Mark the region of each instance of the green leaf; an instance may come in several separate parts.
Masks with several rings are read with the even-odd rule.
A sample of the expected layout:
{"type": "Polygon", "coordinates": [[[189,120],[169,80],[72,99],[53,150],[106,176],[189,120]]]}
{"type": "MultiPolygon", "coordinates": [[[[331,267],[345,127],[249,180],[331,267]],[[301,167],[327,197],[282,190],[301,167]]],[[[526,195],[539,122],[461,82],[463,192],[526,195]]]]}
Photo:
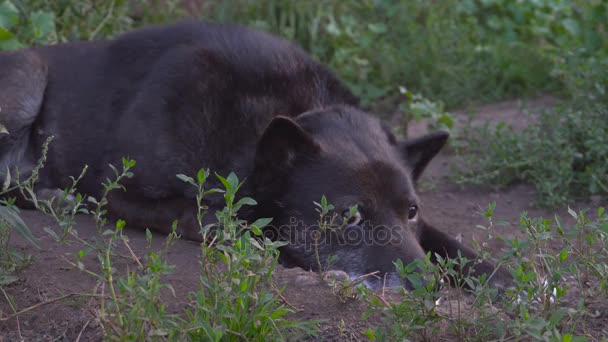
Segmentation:
{"type": "MultiPolygon", "coordinates": [[[[1,27],[0,28],[0,41],[4,41],[7,40],[12,39],[14,38],[14,34],[1,27]]],[[[0,124],[0,133],[4,133],[7,134],[9,133],[6,128],[6,127],[0,124]]]]}
{"type": "Polygon", "coordinates": [[[398,258],[397,260],[393,261],[394,266],[395,265],[397,272],[401,277],[405,276],[406,272],[402,260],[398,258]]]}
{"type": "Polygon", "coordinates": [[[211,189],[210,189],[203,192],[203,195],[206,196],[211,194],[220,193],[224,193],[225,191],[221,189],[215,188],[211,189]]]}
{"type": "Polygon", "coordinates": [[[254,225],[260,228],[264,228],[265,227],[271,222],[272,222],[273,218],[262,218],[258,219],[250,225],[254,225]]]}
{"type": "Polygon", "coordinates": [[[7,165],[7,167],[6,171],[7,171],[4,182],[3,181],[2,190],[0,191],[4,192],[7,191],[10,186],[11,181],[11,177],[10,170],[7,165]]]}
{"type": "Polygon", "coordinates": [[[25,223],[17,213],[14,209],[4,206],[0,206],[0,223],[5,222],[8,226],[14,230],[26,240],[36,247],[36,248],[40,248],[36,238],[32,234],[30,230],[25,223]]]}
{"type": "Polygon", "coordinates": [[[248,205],[253,206],[257,205],[257,202],[253,199],[249,197],[245,197],[241,199],[235,204],[235,207],[239,207],[244,205],[248,205]]]}
{"type": "Polygon", "coordinates": [[[565,247],[567,248],[562,249],[562,251],[560,253],[560,260],[561,262],[565,261],[568,256],[569,248],[565,247]]]}
{"type": "Polygon", "coordinates": [[[351,218],[355,216],[359,212],[357,203],[349,208],[349,218],[351,218]]]}
{"type": "Polygon", "coordinates": [[[454,124],[454,120],[451,115],[450,115],[446,113],[442,114],[438,120],[438,123],[445,125],[448,128],[453,128],[454,124]]]}
{"type": "Polygon", "coordinates": [[[409,274],[404,277],[408,280],[414,289],[418,289],[422,287],[423,283],[422,284],[422,279],[416,274],[409,274]]]}
{"type": "Polygon", "coordinates": [[[126,221],[125,221],[121,219],[119,219],[116,223],[116,227],[118,230],[122,230],[126,225],[126,221]]]}
{"type": "Polygon", "coordinates": [[[561,321],[565,314],[565,311],[561,309],[559,309],[551,315],[549,322],[552,327],[556,327],[559,322],[561,321]]]}
{"type": "Polygon", "coordinates": [[[209,174],[209,170],[201,169],[200,169],[197,174],[197,179],[199,184],[204,184],[209,174]]]}
{"type": "Polygon", "coordinates": [[[574,37],[578,36],[580,32],[580,27],[579,23],[575,20],[571,18],[566,18],[561,23],[565,30],[569,33],[574,37]]]}
{"type": "Polygon", "coordinates": [[[263,235],[262,234],[262,230],[257,226],[252,224],[250,227],[251,231],[257,236],[263,235]]]}
{"type": "Polygon", "coordinates": [[[576,218],[574,219],[578,218],[578,216],[576,212],[572,209],[569,206],[568,209],[567,208],[569,214],[574,218],[576,218]]]}
{"type": "Polygon", "coordinates": [[[8,0],[4,0],[6,1],[0,2],[0,27],[8,30],[16,26],[19,22],[19,12],[12,2],[8,0]]]}
{"type": "Polygon", "coordinates": [[[60,241],[60,237],[49,227],[44,227],[43,230],[48,234],[56,241],[60,241]]]}
{"type": "Polygon", "coordinates": [[[232,171],[227,178],[227,181],[230,185],[230,189],[234,189],[238,188],[239,184],[239,181],[237,176],[232,171]]]}
{"type": "Polygon", "coordinates": [[[272,241],[266,238],[265,237],[264,245],[265,245],[267,249],[271,250],[273,249],[277,249],[280,247],[282,247],[288,245],[288,242],[286,241],[272,241]]]}
{"type": "Polygon", "coordinates": [[[35,11],[30,16],[30,21],[32,25],[32,29],[34,37],[41,38],[45,37],[51,34],[55,33],[55,17],[54,13],[50,12],[42,11],[35,11]]]}
{"type": "Polygon", "coordinates": [[[223,177],[216,173],[215,172],[216,177],[223,185],[226,190],[230,190],[231,189],[231,185],[226,178],[223,177]]]}
{"type": "Polygon", "coordinates": [[[370,328],[363,332],[365,336],[369,338],[369,340],[374,341],[376,340],[376,336],[374,332],[371,328],[370,328]]]}
{"type": "Polygon", "coordinates": [[[289,309],[285,308],[281,309],[278,309],[273,312],[269,317],[274,320],[275,320],[291,312],[289,309]]]}
{"type": "Polygon", "coordinates": [[[126,169],[134,167],[136,165],[136,161],[132,159],[130,159],[126,157],[122,157],[123,170],[124,169],[126,169]]]}
{"type": "Polygon", "coordinates": [[[263,251],[264,249],[255,238],[250,238],[249,243],[255,247],[259,250],[263,251]]]}
{"type": "Polygon", "coordinates": [[[81,259],[85,256],[85,254],[84,250],[79,250],[77,256],[78,254],[78,258],[81,259]]]}
{"type": "Polygon", "coordinates": [[[0,274],[0,286],[6,286],[11,284],[19,280],[19,278],[15,276],[10,275],[0,274]]]}
{"type": "Polygon", "coordinates": [[[153,329],[148,332],[147,336],[152,337],[158,336],[163,337],[165,337],[169,335],[169,331],[164,329],[153,329]]]}
{"type": "Polygon", "coordinates": [[[266,227],[272,220],[272,218],[262,218],[257,220],[250,225],[251,230],[255,235],[260,236],[262,235],[262,228],[266,227]]]}
{"type": "Polygon", "coordinates": [[[13,38],[5,40],[0,40],[0,50],[8,51],[12,50],[16,50],[22,48],[23,46],[16,38],[13,38]]]}
{"type": "Polygon", "coordinates": [[[370,23],[372,24],[368,24],[368,29],[372,32],[377,34],[381,34],[387,32],[387,26],[383,23],[370,23]]]}
{"type": "Polygon", "coordinates": [[[184,182],[191,184],[194,184],[194,181],[192,177],[187,176],[183,174],[177,174],[176,177],[184,182]]]}

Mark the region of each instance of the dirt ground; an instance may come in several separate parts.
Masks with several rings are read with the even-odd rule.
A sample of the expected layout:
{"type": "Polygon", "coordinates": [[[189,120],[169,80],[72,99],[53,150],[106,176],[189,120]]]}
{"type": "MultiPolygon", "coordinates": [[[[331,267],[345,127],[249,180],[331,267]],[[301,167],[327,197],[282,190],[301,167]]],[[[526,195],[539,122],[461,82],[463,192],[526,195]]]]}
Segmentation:
{"type": "MultiPolygon", "coordinates": [[[[31,264],[17,273],[20,280],[3,289],[13,300],[17,311],[35,307],[9,320],[0,322],[0,341],[97,341],[103,337],[91,311],[95,307],[89,298],[77,295],[91,292],[97,283],[93,277],[69,265],[65,259],[83,247],[56,243],[43,229],[54,224],[51,218],[32,211],[23,211],[22,216],[39,240],[42,248],[38,250],[18,238],[14,238],[12,245],[18,249],[33,256],[31,264]],[[61,300],[52,301],[64,296],[61,300]]],[[[517,185],[501,191],[479,188],[459,188],[445,179],[451,173],[450,162],[453,156],[445,152],[432,162],[422,182],[421,192],[427,221],[455,236],[460,235],[467,245],[474,239],[483,240],[485,233],[475,226],[487,223],[480,213],[490,202],[496,202],[495,220],[509,222],[510,226],[496,227],[498,233],[505,236],[519,235],[518,225],[520,212],[526,211],[533,217],[541,216],[552,219],[555,213],[567,220],[566,208],[551,210],[535,208],[532,204],[535,199],[534,189],[526,185],[517,185]]],[[[365,305],[357,301],[342,303],[329,286],[316,275],[301,269],[285,269],[279,266],[275,276],[276,283],[279,287],[286,285],[285,299],[298,310],[294,317],[321,321],[320,338],[324,340],[366,340],[362,332],[372,324],[360,319],[365,305]]],[[[176,271],[166,279],[173,285],[178,298],[183,298],[191,291],[196,290],[198,282],[197,244],[186,241],[178,241],[168,254],[169,262],[176,265],[176,271]]],[[[528,117],[520,110],[520,101],[509,101],[492,105],[479,107],[477,120],[506,121],[522,128],[528,117]]],[[[604,327],[608,325],[608,304],[598,307],[600,313],[596,322],[589,322],[591,334],[598,337],[608,334],[604,327]]],[[[98,234],[97,230],[89,217],[79,217],[77,228],[80,236],[86,240],[98,234]]],[[[145,233],[137,231],[127,231],[136,254],[143,254],[146,247],[145,233]]],[[[608,203],[596,200],[588,203],[571,203],[570,207],[575,210],[587,208],[594,209],[608,203]]],[[[4,295],[0,294],[0,312],[4,316],[13,313],[4,295]]],[[[537,108],[556,102],[550,98],[540,98],[529,103],[530,107],[537,108]]],[[[131,261],[117,259],[116,267],[121,273],[135,266],[131,261]]],[[[412,136],[424,131],[424,122],[410,125],[412,136]]],[[[94,256],[86,256],[85,263],[94,269],[98,263],[94,256]]],[[[160,236],[155,236],[154,242],[159,245],[164,239],[160,236]]],[[[170,310],[179,310],[179,300],[170,310]]],[[[455,113],[460,118],[465,118],[463,113],[455,113]]],[[[499,245],[493,244],[498,253],[499,245]]]]}

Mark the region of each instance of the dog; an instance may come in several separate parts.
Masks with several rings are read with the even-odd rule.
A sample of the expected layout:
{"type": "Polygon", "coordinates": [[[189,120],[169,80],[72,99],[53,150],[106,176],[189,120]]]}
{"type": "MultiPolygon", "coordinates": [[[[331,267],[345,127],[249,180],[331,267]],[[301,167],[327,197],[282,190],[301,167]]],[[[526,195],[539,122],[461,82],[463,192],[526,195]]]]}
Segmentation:
{"type": "MultiPolygon", "coordinates": [[[[404,285],[395,271],[394,261],[400,259],[406,264],[427,255],[456,258],[459,254],[471,260],[478,258],[474,251],[424,221],[425,207],[416,193],[415,183],[431,160],[447,142],[448,134],[440,131],[414,140],[401,141],[381,122],[361,109],[358,98],[327,68],[292,43],[264,32],[234,25],[198,22],[184,22],[167,26],[151,26],[123,34],[116,39],[60,44],[0,53],[0,170],[29,174],[35,167],[45,141],[52,136],[45,167],[39,171],[40,191],[69,187],[71,178],[88,165],[88,172],[78,185],[78,191],[96,197],[101,196],[101,181],[115,176],[108,164],[119,165],[123,155],[136,160],[135,176],[124,181],[125,191],[111,191],[107,208],[111,217],[125,219],[129,225],[169,233],[174,219],[179,220],[178,231],[185,239],[201,240],[196,217],[196,191],[175,176],[179,174],[194,174],[203,166],[225,176],[232,171],[245,181],[239,195],[256,198],[258,205],[244,216],[249,220],[264,217],[274,217],[275,238],[290,242],[280,250],[283,264],[319,271],[316,253],[323,264],[333,259],[332,267],[355,277],[378,270],[386,279],[371,282],[372,287],[404,285]],[[317,203],[324,194],[329,199],[342,222],[342,233],[321,234],[317,203]]],[[[490,282],[496,288],[505,287],[507,274],[485,261],[468,270],[477,275],[495,273],[490,282]]],[[[223,197],[211,195],[206,202],[211,212],[223,208],[223,197]]],[[[210,179],[209,187],[220,184],[210,179]]]]}

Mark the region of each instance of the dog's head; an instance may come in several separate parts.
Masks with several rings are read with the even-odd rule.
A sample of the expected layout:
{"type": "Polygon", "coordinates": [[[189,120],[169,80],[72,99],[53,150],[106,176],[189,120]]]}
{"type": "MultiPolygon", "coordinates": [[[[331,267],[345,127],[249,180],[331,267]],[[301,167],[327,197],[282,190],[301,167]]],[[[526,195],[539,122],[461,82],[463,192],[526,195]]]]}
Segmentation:
{"type": "MultiPolygon", "coordinates": [[[[415,183],[429,162],[445,144],[449,134],[440,132],[419,139],[401,142],[376,119],[352,107],[334,106],[323,110],[305,113],[296,118],[276,117],[268,126],[258,144],[255,161],[254,181],[262,215],[274,217],[273,228],[268,231],[275,238],[289,241],[288,245],[281,249],[281,258],[285,263],[309,269],[329,268],[343,270],[353,277],[379,271],[386,276],[386,284],[393,286],[401,284],[393,263],[398,257],[406,264],[417,258],[424,258],[425,253],[418,241],[418,232],[422,225],[423,205],[415,192],[415,183]],[[321,219],[319,202],[323,194],[334,207],[332,212],[321,219]],[[358,211],[350,211],[355,206],[358,211]]],[[[371,286],[380,287],[385,280],[376,280],[371,286]]]]}

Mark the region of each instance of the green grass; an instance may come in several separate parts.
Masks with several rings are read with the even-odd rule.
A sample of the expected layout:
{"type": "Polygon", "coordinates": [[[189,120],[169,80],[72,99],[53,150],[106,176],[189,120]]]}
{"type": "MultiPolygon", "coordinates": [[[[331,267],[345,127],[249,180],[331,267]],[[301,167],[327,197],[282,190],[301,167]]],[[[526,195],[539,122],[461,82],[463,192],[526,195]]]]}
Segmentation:
{"type": "MultiPolygon", "coordinates": [[[[464,262],[476,262],[462,259],[442,260],[436,265],[429,263],[430,257],[405,266],[399,261],[395,263],[400,276],[412,281],[414,291],[399,290],[397,302],[384,300],[384,293],[378,294],[361,287],[360,292],[369,307],[367,315],[382,313],[383,325],[370,327],[365,333],[371,340],[413,340],[434,341],[442,338],[461,341],[510,340],[543,341],[579,341],[598,340],[586,332],[584,322],[591,319],[594,315],[590,307],[606,301],[608,294],[608,217],[602,207],[590,219],[585,212],[568,211],[575,223],[570,226],[563,225],[557,218],[553,221],[541,218],[531,218],[523,212],[520,221],[520,238],[493,237],[505,243],[502,259],[490,256],[497,254],[477,244],[483,258],[492,259],[510,269],[515,287],[500,294],[486,286],[485,279],[480,279],[456,272],[455,266],[464,262]],[[448,275],[471,287],[472,292],[458,287],[450,288],[438,281],[448,275]],[[417,280],[423,278],[428,281],[425,285],[417,280]],[[437,298],[443,298],[443,303],[436,303],[437,298]]],[[[485,228],[491,237],[494,224],[492,220],[495,203],[485,213],[489,223],[485,228]]]]}
{"type": "MultiPolygon", "coordinates": [[[[149,247],[144,256],[131,254],[132,261],[139,266],[124,273],[112,265],[122,256],[115,251],[119,244],[131,249],[124,230],[128,223],[120,219],[112,230],[108,228],[104,210],[109,192],[124,190],[119,181],[133,176],[136,165],[133,160],[124,159],[122,169],[115,168],[115,179],[105,181],[102,198],[85,200],[95,205],[90,210],[83,207],[83,198],[76,193],[70,210],[57,211],[52,201],[41,201],[30,198],[40,210],[55,218],[59,228],[46,231],[59,242],[81,245],[82,249],[74,255],[66,256],[66,262],[97,280],[96,290],[86,296],[98,297],[99,305],[94,311],[106,340],[124,341],[154,339],[167,341],[282,340],[288,337],[314,335],[314,324],[285,318],[286,314],[293,312],[282,300],[272,284],[272,276],[277,260],[279,243],[262,239],[261,230],[271,221],[264,218],[250,224],[237,218],[240,207],[256,204],[253,199],[245,198],[235,201],[237,192],[242,184],[234,174],[224,177],[216,175],[223,185],[223,189],[209,189],[204,186],[211,172],[201,169],[195,177],[177,175],[180,179],[196,188],[200,222],[208,213],[203,204],[206,196],[212,193],[224,193],[225,208],[215,213],[217,224],[198,227],[206,242],[201,245],[199,289],[191,292],[189,302],[183,310],[169,313],[166,306],[174,294],[171,285],[163,280],[165,275],[179,271],[165,259],[178,236],[174,233],[169,235],[162,249],[154,251],[149,247]],[[82,240],[73,219],[76,213],[92,215],[100,230],[97,240],[82,240]],[[90,252],[97,256],[100,272],[82,261],[90,252]]],[[[349,281],[333,285],[335,294],[345,303],[359,296],[369,308],[362,318],[377,317],[363,333],[371,340],[413,339],[432,341],[446,336],[465,341],[496,339],[517,339],[547,341],[584,341],[587,334],[582,323],[595,315],[587,307],[608,300],[608,217],[602,207],[592,214],[568,210],[573,224],[565,225],[558,219],[530,218],[525,212],[521,215],[518,237],[506,238],[496,234],[493,216],[496,205],[492,203],[483,214],[488,220],[485,230],[488,237],[505,243],[501,258],[486,244],[473,243],[481,258],[509,268],[513,277],[514,287],[500,294],[488,287],[486,277],[478,278],[456,271],[459,265],[480,260],[438,258],[438,265],[430,262],[431,254],[406,266],[398,260],[395,264],[398,274],[413,285],[413,291],[400,290],[388,300],[383,291],[375,292],[349,281]],[[449,276],[462,286],[450,288],[440,280],[449,276]],[[464,290],[465,284],[473,290],[464,290]],[[441,297],[444,304],[436,302],[441,297]]],[[[326,199],[319,203],[320,226],[332,224],[335,213],[326,199]]],[[[34,182],[20,183],[25,194],[31,194],[34,182]]],[[[78,183],[79,177],[74,179],[74,185],[64,191],[65,200],[78,183]]],[[[152,235],[148,230],[146,236],[150,247],[152,235]]],[[[13,312],[21,309],[13,305],[13,312]]]]}
{"type": "MultiPolygon", "coordinates": [[[[106,341],[141,341],[151,339],[173,341],[225,341],[250,340],[255,341],[282,340],[290,336],[314,336],[314,323],[287,319],[285,315],[295,312],[280,299],[281,292],[273,286],[272,275],[278,259],[278,248],[285,243],[272,241],[262,237],[262,230],[272,219],[262,219],[249,223],[237,218],[240,207],[257,205],[252,198],[235,199],[242,182],[232,173],[226,178],[216,175],[223,185],[224,189],[205,189],[205,183],[209,175],[209,170],[200,170],[194,178],[183,175],[177,177],[197,188],[199,227],[203,240],[200,255],[196,256],[200,265],[198,289],[189,293],[190,301],[181,312],[167,313],[167,299],[161,295],[167,292],[175,296],[172,286],[164,282],[163,277],[175,271],[175,266],[166,263],[166,255],[179,236],[174,232],[168,236],[162,250],[154,251],[149,247],[145,256],[136,256],[129,245],[129,238],[122,233],[128,222],[117,220],[114,229],[108,229],[106,215],[107,195],[113,191],[125,191],[120,181],[133,176],[134,160],[123,159],[122,170],[114,168],[116,178],[104,182],[102,198],[86,198],[73,191],[86,169],[63,194],[63,200],[70,204],[69,208],[58,209],[52,200],[39,200],[32,196],[35,181],[21,182],[17,185],[24,195],[41,211],[54,218],[58,229],[46,228],[46,232],[58,242],[83,247],[76,255],[64,256],[67,263],[92,277],[97,283],[90,296],[98,297],[100,302],[94,311],[106,341]],[[224,193],[225,209],[214,213],[218,222],[208,226],[202,226],[202,217],[208,213],[203,203],[204,197],[213,193],[224,193]],[[100,235],[91,240],[85,240],[79,236],[74,218],[77,213],[93,216],[100,235]],[[119,244],[126,246],[136,266],[135,270],[120,272],[113,266],[117,259],[123,258],[116,250],[119,244]],[[84,263],[83,258],[92,253],[98,257],[100,271],[84,263]],[[91,209],[84,206],[85,201],[93,205],[91,209]],[[67,198],[68,193],[75,195],[73,200],[67,198]]],[[[10,284],[15,277],[10,274],[15,268],[11,252],[9,235],[1,234],[0,241],[5,248],[1,256],[0,290],[10,284]]],[[[0,225],[10,221],[15,217],[7,206],[0,206],[0,225]]],[[[0,226],[3,232],[12,232],[13,226],[0,226]]],[[[147,230],[148,246],[151,246],[152,234],[147,230]]],[[[14,301],[3,291],[7,301],[14,301]]]]}
{"type": "Polygon", "coordinates": [[[538,123],[519,131],[505,125],[499,125],[494,128],[469,128],[464,134],[459,145],[459,153],[466,168],[461,169],[457,181],[469,184],[488,184],[493,186],[502,187],[518,182],[528,182],[534,185],[539,195],[538,203],[547,206],[556,206],[587,199],[591,196],[608,196],[608,119],[608,111],[604,105],[591,106],[586,105],[581,108],[570,106],[545,111],[537,117],[538,123]]]}
{"type": "Polygon", "coordinates": [[[398,101],[398,86],[404,86],[435,101],[443,101],[449,108],[473,101],[487,101],[557,89],[560,85],[552,83],[550,58],[539,51],[536,45],[509,41],[501,36],[487,34],[487,27],[478,22],[486,13],[482,7],[472,11],[459,1],[449,0],[433,3],[426,1],[361,1],[357,2],[329,1],[310,3],[268,0],[258,1],[240,0],[229,4],[213,7],[209,15],[212,19],[243,23],[259,27],[282,35],[298,43],[319,59],[333,67],[363,100],[366,105],[373,106],[377,100],[398,101]]]}
{"type": "MultiPolygon", "coordinates": [[[[579,6],[585,10],[590,8],[592,14],[582,15],[578,9],[566,16],[573,7],[563,6],[553,10],[551,6],[521,6],[512,11],[502,10],[509,1],[492,1],[483,6],[474,1],[447,0],[436,3],[425,1],[367,1],[347,2],[334,0],[315,2],[265,0],[259,1],[238,0],[229,2],[207,2],[200,15],[207,19],[242,23],[274,32],[296,42],[320,60],[330,65],[370,107],[374,107],[378,101],[400,102],[399,87],[403,86],[432,100],[444,102],[449,108],[471,102],[487,101],[562,89],[562,84],[552,73],[552,60],[555,56],[556,42],[547,42],[548,35],[541,30],[543,23],[553,28],[554,23],[545,18],[552,15],[566,23],[553,29],[564,37],[570,32],[561,27],[573,22],[581,27],[579,35],[587,37],[601,18],[586,24],[598,11],[591,5],[579,6]],[[515,18],[531,16],[521,29],[515,18]]],[[[129,29],[150,23],[173,21],[188,14],[173,1],[136,1],[116,0],[95,4],[91,1],[3,0],[0,10],[0,25],[7,31],[0,39],[0,48],[109,37],[129,29]]]]}

